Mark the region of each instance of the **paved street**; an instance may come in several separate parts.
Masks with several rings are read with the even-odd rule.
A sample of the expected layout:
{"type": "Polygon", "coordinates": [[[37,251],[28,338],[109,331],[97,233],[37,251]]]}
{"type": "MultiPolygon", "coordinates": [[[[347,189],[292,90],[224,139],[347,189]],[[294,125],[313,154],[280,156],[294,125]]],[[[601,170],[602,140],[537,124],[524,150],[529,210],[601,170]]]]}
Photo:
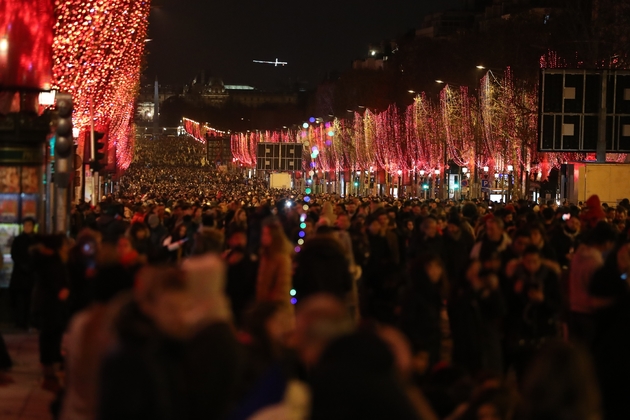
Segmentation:
{"type": "Polygon", "coordinates": [[[41,389],[41,371],[38,359],[38,342],[36,333],[10,333],[3,334],[14,364],[11,374],[16,383],[0,388],[0,420],[47,420],[53,418],[49,413],[49,407],[54,397],[52,393],[41,389]]]}

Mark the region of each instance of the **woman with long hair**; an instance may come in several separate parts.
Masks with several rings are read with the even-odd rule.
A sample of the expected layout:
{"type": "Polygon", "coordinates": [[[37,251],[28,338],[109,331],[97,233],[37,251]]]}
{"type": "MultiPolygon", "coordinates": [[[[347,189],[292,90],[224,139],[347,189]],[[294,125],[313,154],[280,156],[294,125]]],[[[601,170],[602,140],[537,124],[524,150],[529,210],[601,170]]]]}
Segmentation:
{"type": "Polygon", "coordinates": [[[226,237],[230,237],[233,232],[237,231],[241,231],[248,232],[247,216],[247,212],[243,208],[239,208],[241,209],[236,210],[235,214],[226,227],[226,237]]]}
{"type": "Polygon", "coordinates": [[[181,224],[174,228],[172,234],[164,240],[163,245],[168,251],[169,259],[168,257],[169,262],[174,262],[178,263],[182,261],[182,259],[190,255],[191,244],[187,242],[188,240],[188,229],[185,224],[181,224]]]}
{"type": "Polygon", "coordinates": [[[258,272],[257,281],[256,299],[260,302],[283,302],[290,303],[291,298],[290,293],[292,282],[291,250],[291,245],[284,232],[282,226],[279,222],[274,220],[263,225],[261,234],[260,261],[258,272]]]}

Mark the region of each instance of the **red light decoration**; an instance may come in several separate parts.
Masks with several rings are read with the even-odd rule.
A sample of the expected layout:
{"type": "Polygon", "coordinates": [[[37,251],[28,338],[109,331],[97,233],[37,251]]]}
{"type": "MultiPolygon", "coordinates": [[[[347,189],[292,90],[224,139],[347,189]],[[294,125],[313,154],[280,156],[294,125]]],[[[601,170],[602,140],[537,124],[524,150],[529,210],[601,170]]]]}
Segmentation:
{"type": "Polygon", "coordinates": [[[51,52],[51,46],[53,39],[52,29],[54,24],[52,0],[3,0],[0,4],[0,86],[16,88],[28,88],[46,90],[50,89],[52,79],[51,70],[52,63],[51,52]]]}
{"type": "MultiPolygon", "coordinates": [[[[75,108],[72,122],[80,131],[79,139],[87,138],[83,134],[90,129],[91,107],[94,114],[96,130],[108,133],[109,147],[116,150],[116,167],[125,170],[132,161],[135,129],[133,122],[135,102],[139,89],[141,62],[144,51],[150,5],[150,0],[55,0],[56,24],[54,28],[53,51],[53,73],[55,89],[71,93],[74,97],[75,108]]],[[[83,144],[80,140],[78,154],[82,153],[83,144]]]]}
{"type": "Polygon", "coordinates": [[[214,137],[219,137],[227,134],[223,131],[218,130],[201,123],[191,120],[187,118],[183,118],[183,125],[186,132],[192,137],[199,142],[205,144],[207,136],[214,137]]]}
{"type": "MultiPolygon", "coordinates": [[[[491,172],[504,172],[510,165],[517,171],[541,172],[544,180],[551,169],[567,161],[594,160],[594,155],[581,153],[541,153],[537,152],[538,111],[538,87],[515,80],[511,69],[507,68],[501,75],[489,72],[482,78],[478,96],[471,95],[466,87],[455,88],[446,85],[440,94],[439,101],[431,101],[423,94],[418,95],[412,105],[401,111],[394,104],[384,111],[376,113],[367,108],[363,114],[355,112],[348,120],[337,119],[327,123],[311,124],[295,130],[237,133],[231,135],[232,154],[245,166],[255,166],[258,142],[301,142],[304,146],[304,169],[330,172],[357,171],[385,171],[392,174],[423,170],[430,174],[443,170],[451,161],[470,170],[476,166],[481,173],[483,166],[491,167],[491,172]],[[313,147],[317,147],[318,153],[311,154],[313,147]]],[[[554,53],[549,52],[539,60],[542,66],[563,66],[565,62],[554,53]]],[[[196,138],[201,127],[195,122],[185,123],[186,130],[196,138]]],[[[626,154],[607,154],[607,161],[624,162],[626,154]]]]}

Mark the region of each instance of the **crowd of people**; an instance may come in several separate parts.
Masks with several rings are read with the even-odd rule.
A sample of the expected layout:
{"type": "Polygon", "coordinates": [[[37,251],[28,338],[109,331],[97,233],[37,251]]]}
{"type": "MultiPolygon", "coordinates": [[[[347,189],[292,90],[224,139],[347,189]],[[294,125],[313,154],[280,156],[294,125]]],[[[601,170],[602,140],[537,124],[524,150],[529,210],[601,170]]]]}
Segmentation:
{"type": "Polygon", "coordinates": [[[354,197],[266,189],[261,180],[248,180],[238,172],[217,172],[198,166],[176,167],[148,159],[134,163],[121,182],[121,190],[94,206],[82,202],[73,211],[73,237],[35,235],[33,220],[25,220],[23,233],[15,239],[12,251],[15,267],[11,283],[16,325],[38,328],[45,387],[59,394],[56,412],[61,419],[447,419],[452,420],[627,419],[630,366],[630,291],[627,275],[630,270],[629,200],[610,208],[595,196],[575,205],[535,204],[523,200],[505,205],[483,202],[354,197]],[[62,366],[65,380],[58,381],[62,366]]]}
{"type": "Polygon", "coordinates": [[[206,160],[205,146],[188,136],[173,137],[159,137],[155,140],[139,139],[132,164],[121,178],[119,183],[122,197],[133,203],[146,196],[150,196],[157,200],[165,203],[180,200],[188,202],[206,202],[239,198],[248,200],[265,192],[265,183],[256,179],[244,179],[241,174],[209,166],[206,160]]]}

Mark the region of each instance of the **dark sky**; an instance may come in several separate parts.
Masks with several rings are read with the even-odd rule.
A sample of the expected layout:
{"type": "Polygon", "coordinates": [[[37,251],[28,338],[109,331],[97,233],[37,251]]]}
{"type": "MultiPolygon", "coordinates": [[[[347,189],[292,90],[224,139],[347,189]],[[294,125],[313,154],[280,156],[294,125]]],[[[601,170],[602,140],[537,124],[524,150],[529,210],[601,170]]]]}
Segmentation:
{"type": "Polygon", "coordinates": [[[458,7],[462,0],[322,0],[311,2],[299,0],[154,0],[154,7],[150,16],[149,37],[154,40],[148,43],[149,53],[146,77],[152,81],[156,74],[162,83],[187,84],[201,69],[209,69],[214,76],[221,77],[226,84],[249,84],[259,87],[273,87],[295,79],[305,80],[312,86],[318,83],[328,71],[350,68],[352,60],[366,55],[369,43],[377,43],[384,39],[393,38],[419,26],[425,13],[458,7]],[[290,64],[284,68],[252,63],[254,59],[273,61],[277,58],[290,64]]]}

